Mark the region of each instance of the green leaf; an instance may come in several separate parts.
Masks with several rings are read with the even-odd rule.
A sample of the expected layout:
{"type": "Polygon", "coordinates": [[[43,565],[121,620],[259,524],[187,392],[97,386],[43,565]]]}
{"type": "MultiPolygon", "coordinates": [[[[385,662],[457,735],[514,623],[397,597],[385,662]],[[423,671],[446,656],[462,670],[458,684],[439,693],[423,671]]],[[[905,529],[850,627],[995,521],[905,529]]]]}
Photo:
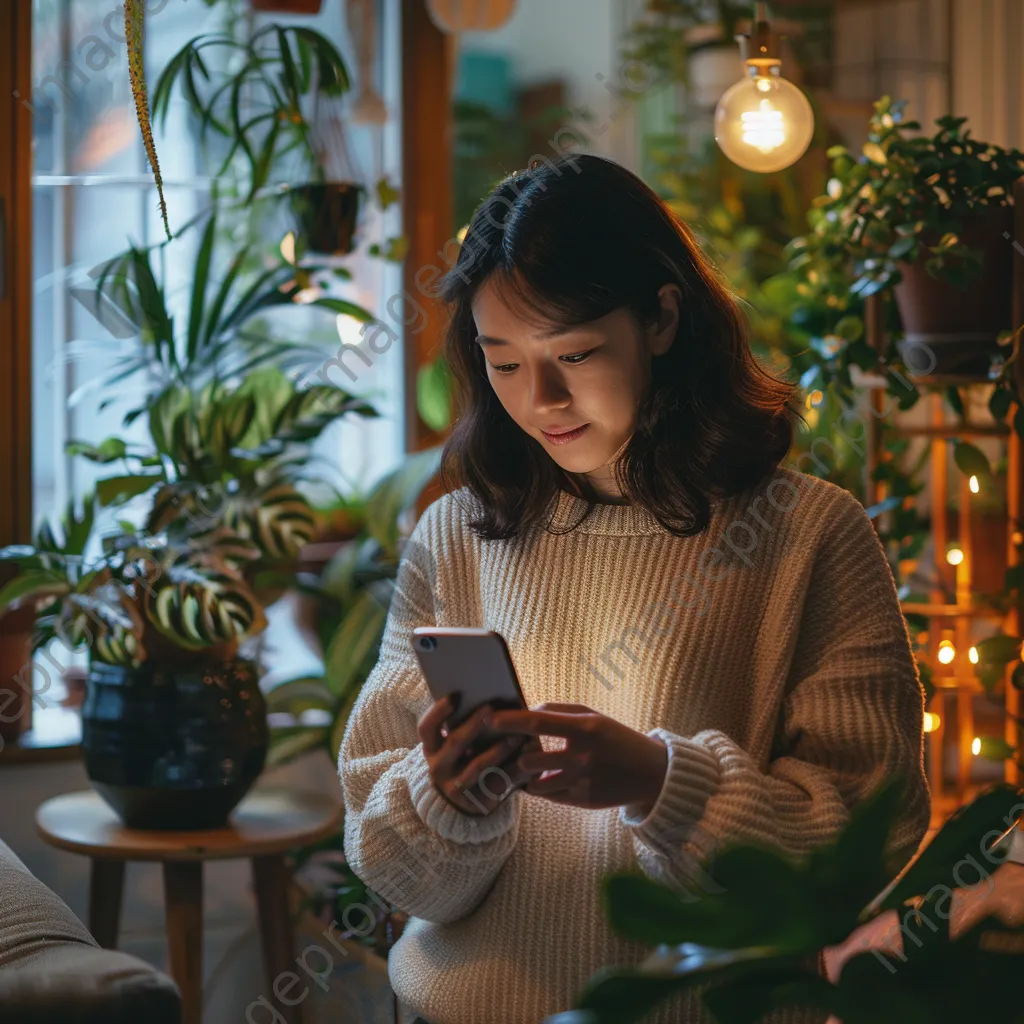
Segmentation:
{"type": "Polygon", "coordinates": [[[193,360],[197,352],[202,332],[206,292],[210,269],[216,229],[216,214],[212,214],[208,220],[193,271],[193,284],[188,325],[186,351],[189,363],[193,360]]]}
{"type": "Polygon", "coordinates": [[[368,529],[385,551],[392,554],[397,552],[400,516],[413,505],[436,474],[440,465],[441,447],[434,447],[408,456],[399,467],[380,480],[368,495],[366,508],[368,529]]]}
{"type": "Polygon", "coordinates": [[[97,498],[102,506],[120,505],[134,497],[145,493],[157,484],[163,482],[163,474],[141,475],[132,474],[113,477],[101,480],[96,483],[96,492],[97,498]]]}
{"type": "Polygon", "coordinates": [[[992,393],[989,399],[989,409],[993,419],[999,422],[1004,422],[1012,403],[1012,398],[1009,392],[1002,388],[995,388],[992,393]]]}
{"type": "Polygon", "coordinates": [[[334,698],[327,686],[323,677],[311,677],[307,676],[282,682],[276,685],[266,693],[267,712],[284,712],[299,716],[304,710],[313,709],[332,711],[335,703],[334,698]]]}
{"type": "Polygon", "coordinates": [[[1019,792],[1011,786],[1001,784],[988,790],[968,805],[957,810],[924,849],[902,877],[896,880],[873,901],[869,910],[900,909],[909,898],[922,895],[936,885],[950,885],[955,867],[969,854],[978,855],[981,841],[986,834],[994,830],[1003,833],[1013,822],[1012,810],[1022,801],[1019,792]]]}
{"type": "Polygon", "coordinates": [[[441,431],[447,428],[451,422],[452,375],[446,361],[442,356],[430,363],[421,366],[417,374],[417,410],[424,423],[432,430],[441,431]]]}
{"type": "Polygon", "coordinates": [[[30,569],[22,572],[0,589],[0,610],[12,610],[45,597],[55,597],[69,593],[72,588],[64,576],[51,570],[40,570],[30,569]]]}
{"type": "Polygon", "coordinates": [[[368,590],[361,591],[336,630],[325,654],[325,674],[330,691],[337,697],[344,697],[357,679],[371,652],[379,647],[386,619],[387,612],[368,590]]]}
{"type": "Polygon", "coordinates": [[[997,634],[978,641],[976,645],[980,661],[1003,666],[1018,659],[1020,655],[1022,639],[1013,635],[997,634]]]}
{"type": "Polygon", "coordinates": [[[104,464],[119,460],[125,457],[127,452],[127,444],[119,437],[109,437],[96,446],[77,440],[68,441],[65,445],[65,452],[70,455],[79,455],[97,463],[104,464]]]}
{"type": "Polygon", "coordinates": [[[349,316],[360,322],[367,323],[374,321],[374,315],[363,307],[348,301],[336,298],[326,297],[315,299],[306,305],[328,309],[336,313],[349,316]]]}
{"type": "Polygon", "coordinates": [[[298,727],[293,730],[271,730],[270,742],[266,763],[268,767],[278,766],[291,762],[301,755],[324,745],[328,732],[327,727],[319,726],[317,727],[298,727]]]}
{"type": "Polygon", "coordinates": [[[991,468],[985,455],[980,449],[966,441],[958,439],[954,443],[954,461],[964,475],[968,476],[975,475],[980,478],[991,479],[991,468]]]}

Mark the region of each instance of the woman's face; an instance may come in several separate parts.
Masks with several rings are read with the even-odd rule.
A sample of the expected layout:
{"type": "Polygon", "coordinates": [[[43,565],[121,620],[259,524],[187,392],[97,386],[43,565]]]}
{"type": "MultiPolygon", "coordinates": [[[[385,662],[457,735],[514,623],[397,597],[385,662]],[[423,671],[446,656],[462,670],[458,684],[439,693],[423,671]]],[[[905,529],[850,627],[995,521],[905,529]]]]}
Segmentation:
{"type": "Polygon", "coordinates": [[[542,447],[560,467],[570,473],[585,475],[603,497],[620,497],[613,473],[614,462],[635,430],[637,411],[650,381],[651,357],[667,351],[677,331],[681,293],[677,285],[664,285],[658,292],[663,309],[659,322],[645,328],[624,308],[577,328],[543,328],[526,320],[501,300],[492,280],[481,286],[473,302],[473,314],[490,384],[509,416],[542,447]],[[584,428],[561,442],[548,434],[584,428]]]}

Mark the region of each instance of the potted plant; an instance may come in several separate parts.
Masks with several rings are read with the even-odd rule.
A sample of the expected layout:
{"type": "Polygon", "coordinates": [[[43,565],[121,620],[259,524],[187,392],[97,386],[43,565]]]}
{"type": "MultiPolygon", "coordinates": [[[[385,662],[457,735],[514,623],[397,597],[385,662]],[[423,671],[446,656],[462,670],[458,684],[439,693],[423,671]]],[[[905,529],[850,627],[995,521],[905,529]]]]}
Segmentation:
{"type": "Polygon", "coordinates": [[[44,522],[31,545],[0,549],[0,560],[15,562],[22,571],[0,591],[0,610],[27,606],[35,608],[34,650],[60,639],[69,649],[87,644],[90,662],[87,696],[83,708],[83,761],[92,784],[129,827],[187,829],[220,826],[263,769],[268,740],[265,706],[253,660],[239,655],[239,643],[257,635],[267,625],[263,609],[239,567],[255,552],[228,531],[208,535],[203,542],[171,543],[166,537],[123,529],[104,538],[100,552],[89,553],[96,507],[92,495],[85,497],[80,513],[70,507],[57,528],[44,522]]]}
{"type": "MultiPolygon", "coordinates": [[[[0,607],[30,604],[37,610],[37,644],[59,638],[72,647],[87,645],[90,665],[83,714],[83,754],[90,779],[128,824],[144,827],[192,828],[221,823],[261,769],[267,748],[267,726],[254,651],[239,646],[258,637],[265,623],[264,609],[293,580],[299,552],[315,533],[316,519],[300,486],[312,460],[310,446],[326,426],[346,414],[377,416],[376,409],[353,395],[323,384],[302,388],[274,362],[287,359],[292,345],[252,330],[260,311],[295,305],[294,298],[311,283],[286,261],[266,269],[249,285],[239,279],[245,252],[237,253],[220,282],[212,279],[214,222],[209,218],[196,260],[187,321],[176,327],[146,250],[133,248],[104,267],[96,291],[138,330],[142,343],[107,384],[128,386],[141,403],[124,414],[122,434],[96,443],[71,442],[68,451],[118,471],[98,481],[80,516],[70,509],[61,532],[44,526],[32,547],[8,548],[2,555],[23,570],[0,593],[0,607]],[[88,551],[96,509],[129,506],[148,498],[141,525],[127,518],[105,536],[101,552],[88,551]]],[[[369,319],[369,313],[344,301],[321,296],[306,304],[369,319]]]]}
{"type": "MultiPolygon", "coordinates": [[[[621,1024],[641,1020],[667,998],[700,985],[703,1005],[721,1024],[751,1024],[773,1009],[808,1006],[845,1024],[904,1024],[907,1020],[944,1024],[983,1019],[1023,1021],[1018,992],[1024,942],[1024,929],[985,909],[956,911],[954,902],[990,876],[984,864],[1001,864],[1010,853],[1021,805],[1021,792],[1006,784],[993,787],[954,815],[896,879],[884,853],[897,811],[899,780],[890,780],[851,813],[850,821],[835,841],[797,862],[757,846],[735,845],[716,853],[705,867],[713,889],[688,898],[639,874],[617,874],[606,879],[603,893],[612,927],[625,938],[656,946],[638,968],[605,968],[592,978],[576,1001],[577,1009],[548,1018],[546,1024],[621,1024]],[[818,953],[854,937],[837,981],[821,973],[818,953]]],[[[1021,906],[1005,906],[1008,920],[1020,919],[1021,906]]],[[[994,871],[1024,872],[1017,862],[994,871]]]]}
{"type": "Polygon", "coordinates": [[[1013,185],[1024,173],[1024,153],[973,140],[963,117],[944,116],[936,121],[939,130],[932,135],[907,136],[906,132],[921,128],[917,122],[903,120],[904,101],[878,100],[869,123],[868,140],[856,158],[843,145],[830,148],[834,172],[825,194],[815,200],[814,232],[837,247],[852,265],[852,292],[863,297],[892,287],[905,331],[901,353],[912,370],[922,364],[922,344],[934,352],[934,364],[923,371],[937,375],[953,373],[987,380],[992,362],[1002,357],[997,340],[1011,325],[1012,250],[1007,240],[1013,228],[1013,185]]]}
{"type": "Polygon", "coordinates": [[[191,39],[168,63],[154,89],[153,116],[165,121],[173,88],[180,83],[185,98],[199,122],[200,141],[205,145],[212,135],[221,139],[223,154],[214,177],[225,175],[237,156],[242,156],[248,171],[245,203],[251,203],[291,153],[297,158],[299,179],[281,190],[290,202],[299,233],[300,249],[343,256],[355,248],[361,201],[366,189],[355,177],[344,143],[344,130],[337,118],[319,116],[352,87],[347,66],[334,44],[316,30],[300,26],[267,24],[256,30],[246,41],[225,33],[208,34],[191,39]],[[211,74],[211,65],[223,69],[211,74]]]}

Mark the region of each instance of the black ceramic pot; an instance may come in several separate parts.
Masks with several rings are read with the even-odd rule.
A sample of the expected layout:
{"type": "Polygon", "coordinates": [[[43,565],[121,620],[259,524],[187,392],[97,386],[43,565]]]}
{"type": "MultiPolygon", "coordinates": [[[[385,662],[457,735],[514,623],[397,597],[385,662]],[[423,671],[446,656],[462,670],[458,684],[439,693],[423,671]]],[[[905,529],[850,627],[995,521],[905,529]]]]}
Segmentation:
{"type": "Polygon", "coordinates": [[[304,238],[309,251],[322,254],[347,255],[355,249],[362,186],[347,181],[296,186],[291,191],[291,206],[301,234],[304,238]]]}
{"type": "Polygon", "coordinates": [[[82,751],[86,772],[95,789],[130,828],[175,830],[214,828],[222,825],[262,771],[269,743],[265,700],[259,688],[256,667],[251,661],[237,660],[187,668],[146,663],[134,669],[94,662],[90,667],[82,713],[82,751]]]}

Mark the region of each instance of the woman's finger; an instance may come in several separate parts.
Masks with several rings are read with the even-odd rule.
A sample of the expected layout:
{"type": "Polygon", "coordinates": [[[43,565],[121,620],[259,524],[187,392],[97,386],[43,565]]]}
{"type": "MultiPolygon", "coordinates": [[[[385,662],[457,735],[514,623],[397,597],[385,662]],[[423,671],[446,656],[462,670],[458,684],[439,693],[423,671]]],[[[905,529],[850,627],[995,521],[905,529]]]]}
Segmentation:
{"type": "Polygon", "coordinates": [[[552,752],[538,751],[532,751],[524,753],[517,759],[517,765],[527,772],[539,774],[545,771],[552,771],[559,770],[579,764],[579,754],[566,749],[552,752]]]}
{"type": "Polygon", "coordinates": [[[456,764],[461,760],[467,749],[479,736],[485,727],[485,721],[493,712],[489,706],[484,705],[477,709],[461,724],[449,732],[439,753],[439,764],[442,769],[453,774],[456,764]]]}
{"type": "Polygon", "coordinates": [[[434,702],[420,720],[418,724],[418,734],[423,743],[425,753],[433,754],[440,750],[444,742],[444,737],[441,731],[441,727],[445,719],[452,711],[451,697],[446,696],[434,702]]]}
{"type": "Polygon", "coordinates": [[[537,736],[544,735],[564,737],[568,739],[588,733],[591,729],[592,715],[529,710],[501,710],[494,712],[492,728],[496,731],[522,733],[537,736]]]}
{"type": "Polygon", "coordinates": [[[472,759],[469,763],[456,777],[456,785],[462,788],[467,788],[476,784],[481,774],[488,768],[495,767],[503,763],[521,741],[521,737],[508,737],[491,746],[486,750],[472,759]]]}

